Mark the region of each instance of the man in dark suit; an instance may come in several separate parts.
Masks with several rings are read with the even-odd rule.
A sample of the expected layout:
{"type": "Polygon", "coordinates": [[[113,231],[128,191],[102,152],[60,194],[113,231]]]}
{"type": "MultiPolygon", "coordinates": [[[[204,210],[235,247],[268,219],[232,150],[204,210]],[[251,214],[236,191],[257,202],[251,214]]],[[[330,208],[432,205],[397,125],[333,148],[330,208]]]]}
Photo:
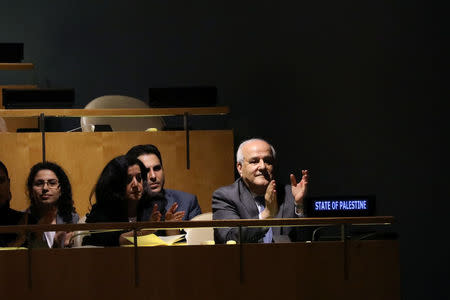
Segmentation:
{"type": "MultiPolygon", "coordinates": [[[[290,175],[291,184],[284,187],[278,187],[273,176],[276,153],[274,148],[264,140],[258,139],[251,139],[241,143],[236,154],[237,167],[240,177],[231,185],[220,188],[214,192],[212,201],[213,219],[259,219],[282,218],[295,218],[304,216],[303,207],[303,200],[306,194],[308,182],[308,170],[302,170],[302,177],[299,183],[293,174],[290,175]]],[[[240,237],[238,228],[217,228],[214,232],[216,243],[225,243],[230,240],[243,243],[263,243],[295,241],[308,239],[305,232],[295,227],[277,227],[269,228],[242,228],[240,237]]]]}
{"type": "Polygon", "coordinates": [[[149,144],[145,145],[138,145],[131,148],[127,153],[127,155],[135,157],[142,161],[145,166],[149,170],[147,178],[146,192],[148,199],[145,199],[151,204],[151,208],[144,211],[143,220],[150,219],[150,215],[157,210],[160,212],[160,221],[181,220],[189,220],[202,213],[196,196],[185,192],[163,188],[165,180],[163,164],[160,152],[156,146],[149,144]]]}

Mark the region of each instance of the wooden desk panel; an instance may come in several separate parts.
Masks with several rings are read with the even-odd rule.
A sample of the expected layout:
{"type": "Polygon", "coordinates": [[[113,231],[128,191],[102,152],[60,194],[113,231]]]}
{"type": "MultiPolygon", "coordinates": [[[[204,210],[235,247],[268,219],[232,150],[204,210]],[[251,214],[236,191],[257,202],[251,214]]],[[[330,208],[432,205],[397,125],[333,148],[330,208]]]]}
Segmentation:
{"type": "Polygon", "coordinates": [[[0,283],[0,299],[24,299],[19,296],[23,295],[23,292],[27,292],[28,288],[28,277],[29,273],[28,262],[28,254],[26,250],[9,250],[7,251],[0,251],[0,279],[3,283],[0,283]],[[8,289],[11,297],[6,297],[8,289]]]}
{"type": "MultiPolygon", "coordinates": [[[[400,289],[398,251],[398,241],[377,241],[348,241],[346,252],[344,242],[328,242],[273,244],[153,247],[131,248],[100,248],[32,250],[31,255],[31,288],[28,288],[28,273],[21,275],[12,270],[0,270],[0,299],[59,299],[63,296],[67,299],[261,299],[400,299],[400,289]],[[9,286],[11,274],[15,274],[17,283],[9,286]],[[345,261],[352,262],[348,264],[348,277],[345,276],[345,261]],[[137,269],[134,269],[134,258],[137,258],[137,269]]],[[[26,251],[0,251],[0,265],[10,268],[17,267],[22,270],[26,251]]]]}
{"type": "Polygon", "coordinates": [[[352,292],[352,296],[356,298],[359,295],[364,295],[367,288],[372,287],[371,293],[364,299],[400,299],[400,292],[399,288],[400,282],[399,257],[398,241],[392,240],[383,241],[383,242],[372,240],[374,241],[353,241],[348,253],[349,273],[348,290],[352,292]],[[387,274],[387,268],[392,268],[392,272],[387,274]],[[382,288],[379,288],[380,281],[383,283],[382,288]],[[366,258],[371,256],[371,260],[366,258]]]}

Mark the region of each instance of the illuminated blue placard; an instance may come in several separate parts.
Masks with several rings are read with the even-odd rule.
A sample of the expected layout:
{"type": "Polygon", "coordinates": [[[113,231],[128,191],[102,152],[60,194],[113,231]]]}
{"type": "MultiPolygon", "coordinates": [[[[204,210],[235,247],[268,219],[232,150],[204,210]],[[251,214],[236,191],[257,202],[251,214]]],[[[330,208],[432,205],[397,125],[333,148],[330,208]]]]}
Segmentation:
{"type": "Polygon", "coordinates": [[[342,201],[315,201],[314,205],[314,209],[318,211],[344,210],[364,210],[368,209],[368,207],[367,200],[349,200],[345,201],[341,200],[342,201]]]}
{"type": "Polygon", "coordinates": [[[341,196],[336,196],[334,197],[318,197],[310,199],[307,203],[308,215],[311,216],[345,216],[374,215],[374,210],[375,200],[374,196],[361,197],[341,196]]]}

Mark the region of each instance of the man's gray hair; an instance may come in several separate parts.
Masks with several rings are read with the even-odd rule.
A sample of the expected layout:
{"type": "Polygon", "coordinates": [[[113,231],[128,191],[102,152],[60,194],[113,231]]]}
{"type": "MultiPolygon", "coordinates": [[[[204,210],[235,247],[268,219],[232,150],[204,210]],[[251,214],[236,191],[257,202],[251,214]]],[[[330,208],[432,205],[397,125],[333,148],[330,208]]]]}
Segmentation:
{"type": "Polygon", "coordinates": [[[236,159],[237,163],[243,164],[244,158],[242,150],[244,146],[248,143],[256,141],[261,141],[266,143],[270,146],[273,158],[276,159],[276,152],[274,148],[271,144],[264,140],[259,138],[254,138],[243,141],[241,144],[240,144],[236,153],[236,159]]]}

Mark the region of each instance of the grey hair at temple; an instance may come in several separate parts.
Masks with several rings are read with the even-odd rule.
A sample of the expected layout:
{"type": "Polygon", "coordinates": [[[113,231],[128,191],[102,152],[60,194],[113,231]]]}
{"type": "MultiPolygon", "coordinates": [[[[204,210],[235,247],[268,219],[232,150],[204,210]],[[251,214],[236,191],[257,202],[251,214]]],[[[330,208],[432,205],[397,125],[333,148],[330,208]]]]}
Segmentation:
{"type": "Polygon", "coordinates": [[[242,152],[242,148],[248,143],[255,141],[261,141],[266,142],[270,146],[273,158],[276,159],[276,152],[273,146],[269,143],[263,139],[257,138],[253,138],[244,141],[240,144],[236,153],[236,159],[237,163],[241,163],[242,164],[244,160],[244,157],[242,152]]]}

